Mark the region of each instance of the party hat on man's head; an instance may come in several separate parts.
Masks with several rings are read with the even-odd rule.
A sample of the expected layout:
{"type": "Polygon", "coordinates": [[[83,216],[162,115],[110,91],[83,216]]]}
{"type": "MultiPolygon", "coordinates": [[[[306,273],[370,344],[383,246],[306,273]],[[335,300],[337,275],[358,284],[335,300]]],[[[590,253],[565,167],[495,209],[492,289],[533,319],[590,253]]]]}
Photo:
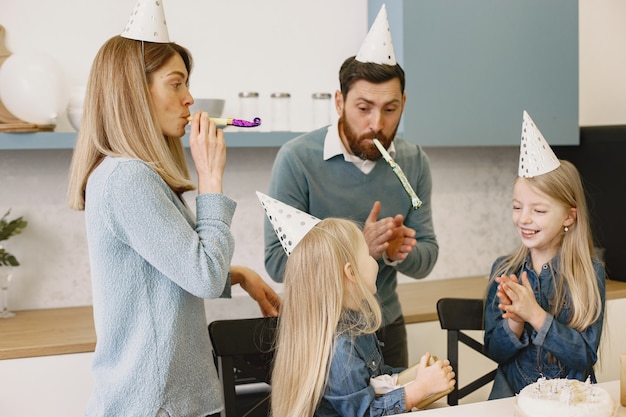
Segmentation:
{"type": "Polygon", "coordinates": [[[356,57],[357,61],[368,63],[385,64],[393,66],[396,65],[396,61],[388,19],[385,5],[383,4],[362,45],[356,57]]]}
{"type": "Polygon", "coordinates": [[[288,256],[290,255],[295,247],[308,232],[321,220],[311,215],[286,204],[257,191],[256,193],[273,227],[275,232],[288,256]]]}
{"type": "Polygon", "coordinates": [[[524,110],[522,129],[518,174],[520,177],[531,178],[552,171],[560,166],[560,162],[527,112],[524,110]]]}
{"type": "Polygon", "coordinates": [[[121,36],[127,38],[142,41],[161,43],[170,43],[162,0],[138,0],[137,3],[121,36]]]}

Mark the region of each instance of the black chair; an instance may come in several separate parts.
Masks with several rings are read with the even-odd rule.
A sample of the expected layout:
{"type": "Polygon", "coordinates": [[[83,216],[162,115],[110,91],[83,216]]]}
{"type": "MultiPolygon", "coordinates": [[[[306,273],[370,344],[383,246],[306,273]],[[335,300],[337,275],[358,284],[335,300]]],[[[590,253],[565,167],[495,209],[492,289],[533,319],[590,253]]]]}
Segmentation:
{"type": "Polygon", "coordinates": [[[277,323],[277,318],[254,318],[250,319],[218,320],[209,324],[208,329],[213,348],[214,356],[219,377],[223,386],[225,407],[221,414],[222,417],[267,417],[269,413],[270,384],[271,368],[273,357],[274,340],[277,323]]]}
{"type": "Polygon", "coordinates": [[[457,383],[454,390],[448,394],[448,405],[458,405],[459,400],[494,380],[496,373],[495,369],[461,387],[459,383],[459,343],[463,343],[475,351],[485,355],[483,344],[466,334],[462,330],[484,330],[484,299],[441,298],[437,303],[437,311],[441,328],[447,330],[447,351],[448,359],[456,375],[457,383]]]}

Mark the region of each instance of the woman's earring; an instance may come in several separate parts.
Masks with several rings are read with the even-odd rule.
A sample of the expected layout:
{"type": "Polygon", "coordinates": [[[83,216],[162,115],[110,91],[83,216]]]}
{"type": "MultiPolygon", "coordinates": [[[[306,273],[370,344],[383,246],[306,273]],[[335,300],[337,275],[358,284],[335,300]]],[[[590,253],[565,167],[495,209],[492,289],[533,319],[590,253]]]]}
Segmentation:
{"type": "Polygon", "coordinates": [[[569,230],[569,229],[566,225],[564,228],[564,232],[568,232],[569,230]]]}

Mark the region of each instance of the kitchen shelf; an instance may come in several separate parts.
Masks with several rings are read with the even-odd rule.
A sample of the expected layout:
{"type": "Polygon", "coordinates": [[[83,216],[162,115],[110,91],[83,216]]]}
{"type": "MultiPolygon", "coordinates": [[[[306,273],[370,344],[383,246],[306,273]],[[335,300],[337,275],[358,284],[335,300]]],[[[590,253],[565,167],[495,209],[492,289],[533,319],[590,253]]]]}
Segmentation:
{"type": "MultiPolygon", "coordinates": [[[[0,150],[40,150],[63,149],[73,149],[75,144],[76,136],[76,132],[37,132],[35,133],[0,133],[0,150]]],[[[305,132],[288,132],[284,131],[276,132],[233,132],[225,131],[225,139],[229,147],[279,147],[287,141],[304,133],[305,132]]],[[[187,133],[183,138],[184,147],[189,147],[189,138],[187,133]]]]}

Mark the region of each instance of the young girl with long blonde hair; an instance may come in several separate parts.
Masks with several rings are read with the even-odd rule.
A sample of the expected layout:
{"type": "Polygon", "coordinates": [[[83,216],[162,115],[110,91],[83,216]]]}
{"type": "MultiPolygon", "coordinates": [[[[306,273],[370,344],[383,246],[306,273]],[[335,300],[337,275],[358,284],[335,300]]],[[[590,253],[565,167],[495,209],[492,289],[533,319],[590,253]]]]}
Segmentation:
{"type": "Polygon", "coordinates": [[[288,258],[285,271],[285,288],[277,339],[277,349],[272,377],[272,416],[278,417],[387,415],[405,412],[427,397],[448,389],[454,385],[454,375],[448,361],[437,361],[434,365],[426,366],[430,356],[426,353],[422,358],[416,380],[378,397],[369,380],[381,375],[401,372],[404,368],[392,368],[384,364],[379,344],[375,334],[381,323],[381,311],[375,295],[378,264],[370,255],[361,229],[351,220],[328,218],[315,225],[302,239],[288,258]]]}
{"type": "Polygon", "coordinates": [[[513,186],[513,221],[523,243],[516,252],[496,260],[492,268],[486,303],[485,322],[485,344],[488,355],[499,364],[490,399],[512,396],[540,377],[577,379],[583,381],[588,377],[595,383],[594,367],[602,331],[605,303],[605,272],[600,261],[593,257],[593,244],[588,211],[581,179],[577,169],[568,161],[558,161],[554,155],[556,168],[535,176],[518,176],[513,186]]]}

